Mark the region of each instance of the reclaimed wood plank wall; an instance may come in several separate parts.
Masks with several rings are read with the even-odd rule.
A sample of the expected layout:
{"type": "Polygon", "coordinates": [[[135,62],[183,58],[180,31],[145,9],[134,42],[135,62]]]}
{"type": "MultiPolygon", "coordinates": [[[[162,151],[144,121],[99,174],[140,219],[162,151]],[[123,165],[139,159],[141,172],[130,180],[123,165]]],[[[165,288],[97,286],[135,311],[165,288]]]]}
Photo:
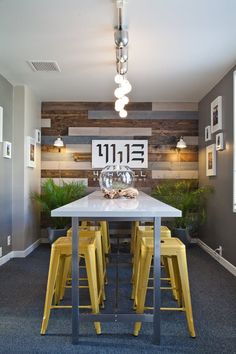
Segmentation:
{"type": "Polygon", "coordinates": [[[43,102],[42,107],[42,157],[41,174],[42,180],[49,177],[53,177],[57,183],[60,178],[70,181],[74,180],[83,181],[89,187],[97,187],[99,171],[92,170],[91,163],[91,143],[93,139],[148,139],[148,169],[136,170],[136,188],[151,188],[166,179],[198,179],[198,108],[196,103],[129,103],[128,108],[128,118],[121,120],[113,108],[114,103],[82,102],[43,102]],[[54,147],[53,143],[58,135],[62,136],[66,145],[58,153],[58,148],[54,147]],[[177,140],[182,135],[187,144],[187,148],[177,152],[175,147],[177,140]]]}

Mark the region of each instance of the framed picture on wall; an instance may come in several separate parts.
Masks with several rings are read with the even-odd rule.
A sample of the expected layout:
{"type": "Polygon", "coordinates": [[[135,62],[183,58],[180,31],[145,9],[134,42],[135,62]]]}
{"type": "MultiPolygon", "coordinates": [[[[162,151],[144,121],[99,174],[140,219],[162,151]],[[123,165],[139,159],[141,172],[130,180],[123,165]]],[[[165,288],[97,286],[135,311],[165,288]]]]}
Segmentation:
{"type": "Polygon", "coordinates": [[[209,125],[210,126],[206,126],[205,129],[205,142],[212,140],[211,139],[211,126],[209,125]]]}
{"type": "Polygon", "coordinates": [[[27,161],[27,166],[33,168],[35,168],[36,164],[36,144],[35,139],[29,136],[27,137],[26,146],[26,151],[27,157],[26,155],[27,161]]]}
{"type": "Polygon", "coordinates": [[[218,96],[211,104],[211,132],[213,133],[222,129],[222,96],[218,96]]]}
{"type": "Polygon", "coordinates": [[[41,130],[37,129],[35,129],[35,140],[36,144],[41,144],[41,130]]]}
{"type": "Polygon", "coordinates": [[[3,157],[6,158],[11,159],[11,146],[12,146],[11,142],[5,141],[3,143],[3,157]]]}
{"type": "Polygon", "coordinates": [[[224,141],[223,132],[216,134],[216,150],[219,151],[224,150],[224,141]]]}
{"type": "Polygon", "coordinates": [[[206,176],[215,176],[216,174],[216,144],[213,144],[206,147],[206,176]]]}

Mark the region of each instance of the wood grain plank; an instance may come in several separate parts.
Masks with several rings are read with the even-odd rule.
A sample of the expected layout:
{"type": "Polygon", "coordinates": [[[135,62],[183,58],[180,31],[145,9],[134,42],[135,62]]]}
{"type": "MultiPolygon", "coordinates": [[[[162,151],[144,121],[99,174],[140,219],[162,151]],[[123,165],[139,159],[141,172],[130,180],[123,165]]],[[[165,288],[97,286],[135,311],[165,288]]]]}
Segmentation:
{"type": "Polygon", "coordinates": [[[41,155],[41,161],[73,161],[78,162],[83,161],[87,161],[91,162],[92,161],[92,157],[91,153],[68,153],[67,151],[65,152],[61,152],[56,154],[53,152],[42,152],[41,155]]]}
{"type": "MultiPolygon", "coordinates": [[[[83,136],[85,137],[79,136],[62,136],[64,143],[67,147],[67,144],[91,144],[93,139],[94,140],[98,139],[98,137],[96,136],[83,136]]],[[[42,144],[45,145],[53,145],[54,142],[57,137],[58,136],[42,136],[42,144]]],[[[119,136],[115,137],[116,140],[124,140],[124,137],[117,137],[119,136]]],[[[110,139],[109,135],[108,137],[102,137],[103,140],[108,140],[110,139]]],[[[126,136],[125,139],[133,139],[133,136],[126,136]]],[[[146,139],[146,137],[143,138],[146,139]]]]}
{"type": "MultiPolygon", "coordinates": [[[[124,121],[133,120],[163,120],[163,119],[167,120],[171,120],[175,119],[176,120],[181,119],[194,120],[198,119],[198,112],[196,111],[128,111],[128,114],[124,121]]],[[[106,120],[111,119],[111,120],[115,119],[115,120],[119,119],[119,113],[113,110],[111,111],[88,111],[88,119],[93,119],[106,120]]]]}
{"type": "Polygon", "coordinates": [[[98,127],[69,127],[68,130],[68,135],[71,136],[100,136],[100,128],[98,127]]]}
{"type": "MultiPolygon", "coordinates": [[[[166,131],[170,130],[181,131],[189,131],[194,130],[198,131],[198,120],[176,119],[154,120],[156,119],[144,120],[134,120],[116,119],[118,120],[113,120],[111,126],[115,128],[116,127],[134,127],[132,128],[143,127],[150,128],[158,130],[166,131]]],[[[107,127],[107,120],[96,119],[92,120],[87,119],[87,117],[83,115],[73,114],[75,115],[60,115],[58,114],[54,116],[50,115],[52,123],[52,128],[42,128],[42,135],[68,135],[68,127],[107,127]]]]}
{"type": "Polygon", "coordinates": [[[152,105],[152,110],[155,111],[198,111],[198,103],[196,102],[153,102],[152,105]]]}
{"type": "MultiPolygon", "coordinates": [[[[113,110],[114,108],[114,101],[112,102],[42,102],[42,112],[49,112],[53,111],[58,112],[78,111],[85,110],[97,110],[95,111],[104,110],[113,110]]],[[[129,105],[129,109],[136,110],[152,110],[152,103],[150,102],[130,102],[129,105]]]]}
{"type": "MultiPolygon", "coordinates": [[[[159,147],[163,145],[171,145],[175,147],[176,147],[177,141],[179,140],[180,136],[184,136],[183,135],[175,136],[177,135],[172,135],[170,131],[170,134],[154,134],[150,137],[148,137],[148,143],[152,145],[157,145],[155,146],[159,147]]],[[[192,139],[188,138],[190,139],[185,140],[187,145],[198,145],[196,143],[197,138],[192,139]],[[190,143],[191,141],[191,144],[190,143]]],[[[135,140],[135,137],[134,138],[135,140]]]]}
{"type": "MultiPolygon", "coordinates": [[[[59,153],[59,151],[58,147],[53,146],[53,142],[50,146],[50,144],[41,144],[41,153],[47,153],[45,152],[57,154],[59,153]]],[[[66,146],[60,148],[61,152],[61,153],[65,153],[66,151],[66,146]]]]}
{"type": "Polygon", "coordinates": [[[41,119],[41,127],[44,128],[50,128],[51,126],[51,119],[47,118],[49,119],[41,119]]]}
{"type": "Polygon", "coordinates": [[[184,152],[185,153],[172,151],[173,152],[161,153],[149,153],[148,156],[148,161],[151,162],[160,161],[179,162],[197,162],[198,160],[198,153],[196,152],[192,152],[188,153],[184,152]]]}
{"type": "Polygon", "coordinates": [[[168,171],[163,170],[161,171],[154,171],[156,170],[152,171],[152,178],[155,179],[198,179],[198,171],[195,170],[191,171],[168,171]]]}
{"type": "Polygon", "coordinates": [[[70,153],[91,153],[92,149],[92,145],[90,144],[67,144],[66,147],[66,151],[70,153]]]}
{"type": "Polygon", "coordinates": [[[46,170],[88,170],[92,168],[92,166],[91,162],[83,162],[65,161],[42,161],[41,164],[41,169],[46,170]]]}
{"type": "Polygon", "coordinates": [[[69,127],[68,130],[68,135],[71,136],[102,136],[100,137],[107,136],[123,136],[123,137],[132,135],[133,136],[151,136],[152,134],[152,129],[150,128],[134,128],[114,127],[116,128],[110,127],[69,127]]]}
{"type": "MultiPolygon", "coordinates": [[[[74,152],[83,153],[90,153],[92,150],[92,145],[90,144],[67,144],[67,145],[61,148],[61,153],[76,153],[74,152]]],[[[41,152],[49,152],[58,153],[58,148],[53,146],[54,145],[46,144],[41,144],[41,152]]]]}
{"type": "MultiPolygon", "coordinates": [[[[177,150],[176,145],[163,145],[149,144],[148,147],[148,151],[150,154],[152,153],[156,154],[161,153],[177,153],[177,150]]],[[[196,145],[187,145],[187,148],[183,149],[180,154],[198,152],[198,146],[196,145]]]]}
{"type": "Polygon", "coordinates": [[[179,171],[194,170],[198,170],[198,162],[187,162],[163,161],[153,162],[149,161],[148,164],[148,168],[152,170],[163,170],[168,171],[166,170],[173,171],[179,171]]]}
{"type": "Polygon", "coordinates": [[[91,162],[92,160],[92,154],[90,153],[73,153],[73,160],[76,162],[84,161],[88,161],[91,162]]]}
{"type": "Polygon", "coordinates": [[[63,151],[55,153],[56,152],[41,152],[41,161],[74,161],[73,154],[71,153],[67,153],[65,149],[63,151]]]}

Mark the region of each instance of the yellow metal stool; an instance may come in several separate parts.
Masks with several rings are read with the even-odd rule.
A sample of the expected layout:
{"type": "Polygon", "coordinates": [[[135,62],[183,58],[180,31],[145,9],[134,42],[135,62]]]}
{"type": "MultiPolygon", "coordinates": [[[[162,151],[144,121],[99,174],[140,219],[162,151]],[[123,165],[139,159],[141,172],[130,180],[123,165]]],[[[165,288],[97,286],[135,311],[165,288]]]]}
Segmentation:
{"type": "MultiPolygon", "coordinates": [[[[46,332],[50,315],[51,309],[58,308],[72,308],[71,305],[64,306],[58,305],[52,305],[53,295],[55,294],[56,284],[59,277],[60,279],[60,271],[64,268],[64,264],[68,256],[71,257],[72,253],[72,243],[70,238],[66,237],[61,237],[52,244],[48,277],[43,319],[41,329],[41,333],[43,336],[46,332]]],[[[79,242],[79,254],[84,256],[87,271],[88,283],[91,305],[79,306],[81,308],[88,308],[92,309],[92,313],[96,314],[99,313],[99,306],[98,283],[97,279],[96,258],[96,239],[93,237],[87,237],[85,238],[81,238],[79,242]]],[[[97,334],[101,334],[101,326],[100,322],[94,322],[95,328],[97,334]]]]}
{"type": "MultiPolygon", "coordinates": [[[[133,260],[132,281],[133,284],[132,289],[131,299],[135,299],[136,292],[137,288],[137,282],[139,274],[139,264],[141,248],[141,241],[142,237],[153,237],[153,226],[138,226],[136,229],[136,234],[135,241],[134,245],[135,249],[133,260]]],[[[175,283],[173,270],[172,261],[170,260],[166,260],[162,258],[162,263],[164,264],[166,272],[167,277],[166,278],[162,278],[162,280],[166,280],[171,282],[171,287],[174,299],[177,299],[177,295],[175,289],[175,283]]],[[[161,226],[161,239],[166,238],[170,238],[171,236],[171,232],[169,228],[165,226],[161,226]]],[[[168,289],[170,288],[165,288],[168,289]]],[[[135,303],[134,306],[135,308],[135,303]]]]}
{"type": "MultiPolygon", "coordinates": [[[[131,227],[131,244],[130,246],[131,252],[133,255],[136,249],[137,235],[140,226],[143,231],[143,227],[144,228],[147,230],[153,230],[153,225],[151,225],[148,223],[149,225],[140,225],[140,222],[138,221],[133,221],[131,227]]],[[[171,237],[171,233],[170,229],[166,226],[161,226],[162,237],[171,237]]]]}
{"type": "MultiPolygon", "coordinates": [[[[161,256],[168,257],[172,259],[176,282],[176,291],[178,292],[181,299],[181,308],[179,307],[170,308],[166,307],[160,310],[185,311],[189,332],[191,337],[196,337],[194,326],[191,301],[188,273],[185,246],[178,238],[167,238],[162,240],[161,241],[161,256]]],[[[146,292],[147,294],[149,276],[154,249],[153,237],[144,237],[141,241],[140,275],[138,281],[137,302],[136,313],[140,314],[144,312],[145,309],[153,309],[153,307],[145,308],[146,292]]],[[[137,336],[141,328],[141,322],[135,322],[134,335],[137,336]]]]}
{"type": "Polygon", "coordinates": [[[106,221],[99,221],[99,224],[101,228],[102,236],[103,248],[106,255],[108,255],[110,252],[110,238],[109,227],[109,223],[106,221]]]}
{"type": "MultiPolygon", "coordinates": [[[[100,228],[95,226],[89,226],[85,227],[79,227],[79,238],[88,238],[94,237],[96,242],[96,260],[98,279],[98,294],[99,302],[101,305],[106,298],[104,286],[106,277],[106,265],[105,260],[104,253],[102,249],[102,238],[100,228]]],[[[71,281],[71,271],[72,257],[67,257],[63,266],[62,272],[59,275],[58,281],[59,287],[59,293],[56,297],[56,305],[64,298],[65,290],[67,288],[71,288],[71,285],[67,285],[68,280],[71,281]]],[[[72,234],[72,229],[67,230],[67,235],[71,240],[72,234]]],[[[87,280],[87,278],[83,278],[79,280],[87,280]]]]}
{"type": "Polygon", "coordinates": [[[134,254],[135,250],[136,237],[137,235],[137,230],[140,225],[140,222],[138,221],[133,221],[131,225],[131,233],[130,250],[131,254],[134,254]]]}
{"type": "MultiPolygon", "coordinates": [[[[106,256],[104,242],[107,242],[103,239],[107,236],[104,236],[104,229],[100,226],[94,226],[89,222],[86,223],[88,224],[82,224],[79,228],[80,231],[100,231],[101,235],[100,237],[99,235],[99,241],[98,241],[101,245],[102,254],[103,266],[103,271],[105,284],[107,284],[107,279],[106,260],[106,256]]],[[[67,237],[72,237],[72,228],[70,228],[67,232],[67,237]]],[[[83,234],[82,235],[83,237],[83,234]]],[[[100,250],[100,247],[99,248],[100,250]]],[[[71,267],[70,268],[71,270],[71,267]]]]}

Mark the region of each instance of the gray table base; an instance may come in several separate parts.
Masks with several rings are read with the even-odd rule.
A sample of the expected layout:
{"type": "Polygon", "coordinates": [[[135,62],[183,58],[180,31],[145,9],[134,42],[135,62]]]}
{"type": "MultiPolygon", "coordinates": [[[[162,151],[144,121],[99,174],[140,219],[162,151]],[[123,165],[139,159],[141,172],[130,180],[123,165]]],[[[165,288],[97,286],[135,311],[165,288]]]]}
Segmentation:
{"type": "Polygon", "coordinates": [[[89,322],[99,321],[104,322],[134,322],[138,321],[149,322],[153,322],[153,343],[159,345],[160,343],[160,266],[160,233],[161,219],[160,217],[150,218],[143,218],[139,217],[129,218],[116,218],[112,217],[98,218],[84,218],[72,217],[72,344],[79,344],[79,323],[84,321],[89,322]],[[79,221],[84,220],[92,220],[123,221],[134,221],[138,220],[143,221],[150,221],[154,223],[154,265],[153,269],[154,275],[153,287],[154,307],[153,314],[95,314],[79,314],[79,289],[78,285],[79,271],[78,256],[79,234],[78,229],[79,221]]]}

